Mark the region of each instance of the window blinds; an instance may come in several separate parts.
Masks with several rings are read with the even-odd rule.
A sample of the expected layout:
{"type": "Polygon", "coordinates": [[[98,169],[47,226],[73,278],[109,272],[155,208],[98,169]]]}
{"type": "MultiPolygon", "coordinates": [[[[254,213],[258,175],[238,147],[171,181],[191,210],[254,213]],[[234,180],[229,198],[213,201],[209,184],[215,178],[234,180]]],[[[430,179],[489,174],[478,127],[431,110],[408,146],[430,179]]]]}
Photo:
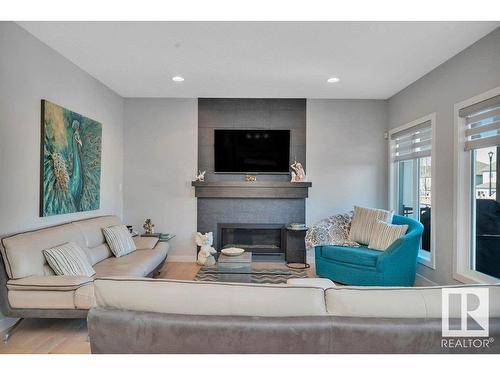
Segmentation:
{"type": "Polygon", "coordinates": [[[465,150],[468,151],[474,149],[486,147],[496,146],[500,145],[500,95],[496,96],[468,107],[464,108],[459,111],[459,116],[465,119],[465,123],[466,127],[465,132],[465,150]]]}
{"type": "Polygon", "coordinates": [[[412,127],[398,132],[391,135],[391,140],[393,141],[392,154],[393,161],[397,161],[415,159],[423,157],[431,156],[432,134],[432,122],[429,120],[412,127]]]}

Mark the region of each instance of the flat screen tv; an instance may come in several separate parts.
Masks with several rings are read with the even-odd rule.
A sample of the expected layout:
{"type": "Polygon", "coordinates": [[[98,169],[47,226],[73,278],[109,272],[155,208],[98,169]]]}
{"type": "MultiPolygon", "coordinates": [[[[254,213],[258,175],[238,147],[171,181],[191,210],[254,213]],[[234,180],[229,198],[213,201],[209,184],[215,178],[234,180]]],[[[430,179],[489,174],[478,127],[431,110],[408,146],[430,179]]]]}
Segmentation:
{"type": "Polygon", "coordinates": [[[290,130],[251,130],[229,129],[216,129],[214,132],[215,144],[215,163],[214,168],[216,173],[274,173],[276,174],[289,172],[290,151],[290,130]]]}

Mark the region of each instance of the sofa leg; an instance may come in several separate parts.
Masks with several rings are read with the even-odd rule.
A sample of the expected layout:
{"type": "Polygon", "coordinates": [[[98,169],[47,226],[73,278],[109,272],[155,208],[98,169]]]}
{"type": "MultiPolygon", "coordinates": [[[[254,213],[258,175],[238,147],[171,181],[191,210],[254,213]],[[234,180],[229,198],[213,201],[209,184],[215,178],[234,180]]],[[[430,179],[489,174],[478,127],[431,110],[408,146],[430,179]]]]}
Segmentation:
{"type": "Polygon", "coordinates": [[[25,318],[19,318],[17,322],[6,330],[4,334],[4,343],[7,343],[9,339],[12,335],[13,333],[20,324],[24,319],[25,318]]]}

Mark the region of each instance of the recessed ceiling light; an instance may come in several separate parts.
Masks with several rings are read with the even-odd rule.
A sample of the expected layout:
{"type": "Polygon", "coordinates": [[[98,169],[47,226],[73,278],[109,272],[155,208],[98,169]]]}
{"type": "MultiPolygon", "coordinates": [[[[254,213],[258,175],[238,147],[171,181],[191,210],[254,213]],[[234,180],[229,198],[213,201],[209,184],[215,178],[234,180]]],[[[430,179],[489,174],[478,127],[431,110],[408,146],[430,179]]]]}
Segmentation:
{"type": "Polygon", "coordinates": [[[327,82],[330,83],[336,83],[340,81],[341,80],[337,77],[332,77],[328,78],[327,82]]]}
{"type": "Polygon", "coordinates": [[[180,76],[176,76],[172,77],[172,80],[175,82],[183,82],[184,80],[184,78],[180,76]]]}

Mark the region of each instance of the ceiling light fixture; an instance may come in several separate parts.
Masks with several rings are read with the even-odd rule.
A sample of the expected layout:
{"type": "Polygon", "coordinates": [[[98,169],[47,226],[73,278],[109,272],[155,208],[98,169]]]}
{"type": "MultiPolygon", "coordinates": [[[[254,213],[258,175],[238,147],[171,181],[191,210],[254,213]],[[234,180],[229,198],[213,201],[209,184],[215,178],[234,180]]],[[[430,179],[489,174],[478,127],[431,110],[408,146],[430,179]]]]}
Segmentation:
{"type": "Polygon", "coordinates": [[[327,79],[327,82],[330,83],[336,83],[340,81],[341,80],[337,77],[331,77],[327,79]]]}
{"type": "Polygon", "coordinates": [[[180,76],[176,76],[172,77],[172,80],[175,82],[183,82],[184,80],[184,78],[180,76]]]}

